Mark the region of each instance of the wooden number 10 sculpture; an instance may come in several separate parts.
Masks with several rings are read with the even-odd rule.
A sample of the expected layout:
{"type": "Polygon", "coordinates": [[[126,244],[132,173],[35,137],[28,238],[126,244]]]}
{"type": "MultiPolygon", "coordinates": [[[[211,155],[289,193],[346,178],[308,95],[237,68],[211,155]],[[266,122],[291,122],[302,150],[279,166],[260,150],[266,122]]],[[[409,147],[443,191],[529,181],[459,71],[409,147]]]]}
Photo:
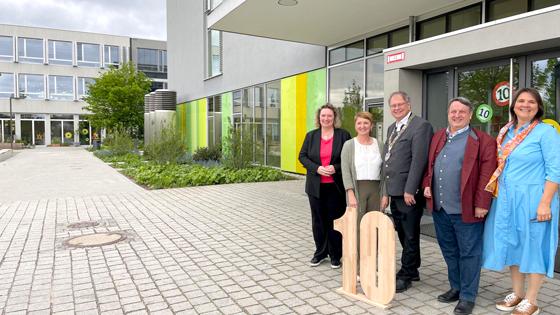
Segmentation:
{"type": "Polygon", "coordinates": [[[360,224],[360,259],[359,263],[360,271],[360,283],[364,294],[358,293],[356,288],[357,276],[357,208],[347,208],[345,214],[334,222],[334,229],[342,233],[343,241],[342,287],[339,292],[382,308],[387,308],[395,294],[395,254],[396,256],[394,226],[391,220],[383,213],[376,211],[366,213],[363,217],[360,224]]]}

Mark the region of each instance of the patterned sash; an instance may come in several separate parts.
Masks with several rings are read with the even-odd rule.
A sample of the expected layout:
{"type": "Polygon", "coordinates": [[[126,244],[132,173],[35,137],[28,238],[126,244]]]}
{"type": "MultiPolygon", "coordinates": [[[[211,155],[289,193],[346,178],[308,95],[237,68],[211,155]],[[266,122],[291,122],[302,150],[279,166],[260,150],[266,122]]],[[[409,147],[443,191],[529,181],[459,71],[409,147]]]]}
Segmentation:
{"type": "Polygon", "coordinates": [[[513,125],[513,121],[508,122],[505,126],[501,128],[497,138],[497,148],[498,164],[497,168],[494,172],[485,188],[485,190],[492,193],[495,198],[498,194],[498,179],[504,169],[506,160],[514,149],[519,145],[539,122],[538,120],[534,120],[526,129],[516,135],[512,140],[507,143],[502,148],[502,143],[506,134],[511,126],[513,125]]]}

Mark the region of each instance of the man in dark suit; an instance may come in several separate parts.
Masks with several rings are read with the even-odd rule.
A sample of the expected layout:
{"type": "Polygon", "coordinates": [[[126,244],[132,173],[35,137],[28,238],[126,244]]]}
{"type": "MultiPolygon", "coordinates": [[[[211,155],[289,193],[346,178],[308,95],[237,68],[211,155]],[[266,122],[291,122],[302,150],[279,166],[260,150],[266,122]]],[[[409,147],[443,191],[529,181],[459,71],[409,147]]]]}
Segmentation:
{"type": "Polygon", "coordinates": [[[459,301],[454,310],[457,315],[470,314],[474,307],[478,289],[482,259],[482,251],[484,220],[490,206],[492,197],[491,193],[485,191],[485,187],[497,166],[496,151],[496,142],[490,135],[469,126],[473,111],[473,104],[467,99],[459,97],[450,100],[448,110],[448,128],[439,130],[432,139],[429,154],[428,167],[423,180],[424,194],[427,201],[427,208],[432,211],[437,238],[443,255],[447,264],[450,289],[437,297],[438,301],[448,303],[459,301]]]}
{"type": "Polygon", "coordinates": [[[421,189],[421,184],[428,158],[428,151],[433,133],[433,128],[427,121],[411,113],[410,97],[404,92],[398,91],[391,94],[389,98],[390,111],[396,122],[390,125],[388,129],[388,137],[384,145],[382,156],[383,160],[381,191],[381,209],[385,209],[390,204],[391,211],[397,233],[402,247],[401,268],[397,273],[396,292],[405,292],[411,285],[411,281],[419,281],[420,253],[420,223],[423,212],[424,199],[421,189]]]}

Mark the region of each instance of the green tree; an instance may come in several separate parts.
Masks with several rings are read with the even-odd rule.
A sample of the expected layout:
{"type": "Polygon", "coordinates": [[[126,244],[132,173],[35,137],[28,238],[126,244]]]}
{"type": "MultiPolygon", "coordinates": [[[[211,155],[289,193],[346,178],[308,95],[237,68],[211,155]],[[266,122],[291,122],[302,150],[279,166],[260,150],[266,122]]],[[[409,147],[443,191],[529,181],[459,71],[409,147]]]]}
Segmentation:
{"type": "Polygon", "coordinates": [[[93,84],[89,85],[89,96],[85,97],[85,101],[89,104],[83,108],[93,113],[89,116],[90,123],[95,127],[111,129],[122,128],[130,133],[143,129],[144,95],[149,92],[151,83],[144,73],[137,71],[132,63],[124,63],[121,68],[112,68],[102,74],[97,78],[93,84]]]}
{"type": "Polygon", "coordinates": [[[342,102],[343,106],[341,109],[341,127],[349,132],[353,136],[357,135],[356,134],[354,126],[354,117],[358,111],[362,111],[363,101],[363,97],[360,92],[362,88],[353,80],[351,84],[345,91],[345,96],[342,102]]]}

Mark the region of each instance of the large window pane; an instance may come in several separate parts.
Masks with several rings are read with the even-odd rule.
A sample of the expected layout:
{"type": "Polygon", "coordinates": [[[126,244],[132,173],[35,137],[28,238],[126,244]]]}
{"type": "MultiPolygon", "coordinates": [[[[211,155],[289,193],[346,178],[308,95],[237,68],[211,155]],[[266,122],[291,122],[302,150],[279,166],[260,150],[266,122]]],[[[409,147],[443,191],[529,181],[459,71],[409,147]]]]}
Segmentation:
{"type": "Polygon", "coordinates": [[[222,68],[221,70],[222,65],[222,32],[215,30],[208,30],[208,74],[211,77],[222,73],[222,68]]]}
{"type": "Polygon", "coordinates": [[[408,43],[409,41],[409,27],[407,27],[394,31],[389,34],[390,36],[389,47],[392,47],[408,43]]]}
{"type": "Polygon", "coordinates": [[[441,16],[436,18],[424,21],[418,23],[418,39],[423,39],[442,34],[446,33],[446,25],[445,16],[441,16]]]}
{"type": "Polygon", "coordinates": [[[45,99],[45,94],[44,79],[43,75],[19,74],[18,85],[20,94],[25,96],[30,99],[45,99]]]}
{"type": "Polygon", "coordinates": [[[453,31],[480,24],[481,18],[481,5],[477,5],[472,7],[468,8],[452,13],[448,15],[448,31],[453,31]]]}
{"type": "Polygon", "coordinates": [[[78,55],[77,58],[79,66],[94,67],[100,67],[100,44],[82,43],[77,43],[77,51],[78,55]]]}
{"type": "Polygon", "coordinates": [[[72,43],[65,41],[60,41],[48,40],[48,48],[49,64],[72,65],[72,43]]]}
{"type": "Polygon", "coordinates": [[[255,94],[254,113],[254,122],[255,156],[255,162],[264,165],[264,154],[265,132],[265,124],[264,126],[265,118],[264,112],[265,96],[265,90],[263,85],[259,85],[254,87],[255,94]]]}
{"type": "MultiPolygon", "coordinates": [[[[509,83],[510,73],[510,69],[509,64],[505,65],[498,65],[481,68],[458,71],[458,96],[462,96],[466,97],[472,101],[476,109],[482,104],[487,104],[492,110],[491,114],[486,111],[490,121],[480,121],[474,114],[471,123],[472,126],[480,129],[496,137],[499,131],[509,120],[509,106],[501,104],[496,104],[492,96],[493,89],[500,83],[505,81],[509,83]]],[[[513,85],[514,90],[518,89],[519,67],[517,63],[514,63],[514,71],[513,76],[514,80],[513,85]]]]}
{"type": "Polygon", "coordinates": [[[0,73],[0,98],[9,98],[14,92],[14,74],[12,73],[0,73]]]}
{"type": "Polygon", "coordinates": [[[266,84],[266,164],[272,166],[280,167],[280,153],[281,155],[280,146],[280,108],[281,104],[280,81],[275,81],[270,83],[266,84]]]}
{"type": "Polygon", "coordinates": [[[13,41],[12,37],[8,36],[0,36],[0,60],[11,61],[13,60],[13,41]]]}
{"type": "Polygon", "coordinates": [[[377,56],[366,60],[366,80],[367,84],[366,89],[366,96],[369,98],[376,97],[374,98],[383,97],[384,93],[384,60],[383,56],[377,56]]]}
{"type": "Polygon", "coordinates": [[[51,143],[56,144],[58,144],[62,143],[62,137],[63,139],[62,132],[62,121],[58,120],[51,120],[51,143]]]}
{"type": "Polygon", "coordinates": [[[556,58],[552,58],[540,60],[532,62],[531,77],[531,86],[539,90],[542,97],[545,109],[543,118],[549,118],[560,122],[560,101],[558,93],[560,90],[560,57],[556,58]]]}
{"type": "Polygon", "coordinates": [[[155,49],[139,48],[137,49],[138,61],[138,70],[145,71],[157,71],[158,67],[158,57],[157,50],[155,49]]]}
{"type": "Polygon", "coordinates": [[[551,6],[560,4],[560,0],[534,0],[530,3],[532,3],[532,10],[535,10],[551,6]]]}
{"type": "Polygon", "coordinates": [[[161,50],[160,53],[160,68],[159,70],[163,72],[167,72],[167,53],[165,50],[161,50]]]}
{"type": "Polygon", "coordinates": [[[364,87],[363,79],[364,77],[364,61],[358,61],[349,64],[329,69],[329,101],[336,107],[340,107],[341,119],[343,128],[352,133],[354,132],[354,126],[353,117],[357,111],[361,111],[363,107],[364,87]]]}
{"type": "Polygon", "coordinates": [[[367,55],[370,55],[382,52],[384,48],[385,49],[388,48],[389,43],[388,38],[389,40],[389,36],[388,34],[384,34],[382,35],[376,36],[368,39],[367,42],[367,55]]]}
{"type": "Polygon", "coordinates": [[[360,41],[347,45],[343,47],[337,48],[329,51],[329,64],[331,65],[350,60],[362,57],[364,56],[364,43],[361,39],[360,41]]]}
{"type": "Polygon", "coordinates": [[[522,0],[493,0],[488,2],[488,20],[491,21],[523,13],[528,11],[528,1],[522,0]]]}
{"type": "Polygon", "coordinates": [[[94,78],[80,77],[78,77],[78,99],[82,99],[84,97],[89,95],[89,85],[96,83],[94,78]]]}
{"type": "Polygon", "coordinates": [[[253,127],[254,129],[253,118],[253,88],[251,87],[249,88],[244,88],[242,91],[242,129],[243,145],[245,146],[243,149],[244,154],[250,154],[253,161],[255,157],[254,142],[254,134],[253,127]]]}
{"type": "Polygon", "coordinates": [[[23,38],[18,38],[18,57],[20,62],[33,63],[43,63],[43,39],[23,38]]]}
{"type": "Polygon", "coordinates": [[[120,62],[119,47],[117,46],[105,45],[104,48],[104,63],[106,67],[112,66],[117,68],[120,62]]]}
{"type": "Polygon", "coordinates": [[[74,141],[74,122],[72,121],[63,121],[63,143],[68,144],[72,144],[74,141]]]}
{"type": "Polygon", "coordinates": [[[49,79],[49,99],[54,100],[73,100],[74,96],[73,85],[73,77],[69,76],[54,76],[50,75],[48,79],[49,79]]]}
{"type": "Polygon", "coordinates": [[[34,123],[34,131],[35,145],[44,145],[45,143],[45,121],[43,120],[35,120],[34,123]]]}

